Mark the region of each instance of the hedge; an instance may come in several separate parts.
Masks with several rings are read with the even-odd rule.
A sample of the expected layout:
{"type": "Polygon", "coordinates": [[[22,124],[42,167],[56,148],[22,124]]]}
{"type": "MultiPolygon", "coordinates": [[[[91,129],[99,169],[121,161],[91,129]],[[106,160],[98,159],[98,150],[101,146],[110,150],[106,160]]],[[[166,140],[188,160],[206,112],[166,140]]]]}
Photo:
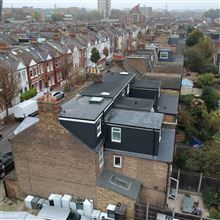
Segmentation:
{"type": "Polygon", "coordinates": [[[29,90],[22,94],[21,95],[20,97],[21,101],[27,100],[35,96],[36,96],[37,92],[36,88],[33,88],[29,90]]]}

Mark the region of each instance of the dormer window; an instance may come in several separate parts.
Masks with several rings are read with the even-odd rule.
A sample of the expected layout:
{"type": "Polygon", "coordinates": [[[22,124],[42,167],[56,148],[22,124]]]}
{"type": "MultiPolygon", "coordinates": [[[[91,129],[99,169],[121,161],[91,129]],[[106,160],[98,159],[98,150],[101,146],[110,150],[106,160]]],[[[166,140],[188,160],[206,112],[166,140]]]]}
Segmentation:
{"type": "Polygon", "coordinates": [[[97,123],[97,137],[99,137],[102,131],[101,130],[101,119],[99,119],[97,123]]]}
{"type": "Polygon", "coordinates": [[[121,128],[112,127],[111,134],[111,141],[114,142],[121,143],[121,128]]]}

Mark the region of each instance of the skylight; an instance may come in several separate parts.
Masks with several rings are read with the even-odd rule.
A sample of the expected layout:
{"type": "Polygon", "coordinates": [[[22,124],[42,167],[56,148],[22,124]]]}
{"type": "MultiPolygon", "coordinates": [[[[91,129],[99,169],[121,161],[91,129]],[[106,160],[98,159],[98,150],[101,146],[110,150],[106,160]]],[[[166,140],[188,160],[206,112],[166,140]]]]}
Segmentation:
{"type": "Polygon", "coordinates": [[[91,103],[101,103],[104,99],[105,98],[99,97],[93,97],[88,101],[91,103]]]}
{"type": "Polygon", "coordinates": [[[130,73],[126,72],[120,72],[120,75],[128,75],[130,73]]]}
{"type": "Polygon", "coordinates": [[[122,188],[126,190],[129,190],[131,185],[131,184],[130,182],[126,180],[121,178],[114,175],[110,178],[109,182],[114,185],[122,188]]]}
{"type": "Polygon", "coordinates": [[[105,96],[109,96],[111,94],[107,92],[102,92],[101,95],[105,96]]]}
{"type": "Polygon", "coordinates": [[[13,55],[17,55],[17,54],[15,51],[11,51],[11,52],[13,55]]]}

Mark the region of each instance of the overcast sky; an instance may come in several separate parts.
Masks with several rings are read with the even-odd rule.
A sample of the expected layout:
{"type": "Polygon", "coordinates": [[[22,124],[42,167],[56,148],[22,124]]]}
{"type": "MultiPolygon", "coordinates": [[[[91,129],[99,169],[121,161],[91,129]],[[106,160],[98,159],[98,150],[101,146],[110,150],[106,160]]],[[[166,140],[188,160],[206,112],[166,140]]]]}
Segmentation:
{"type": "MultiPolygon", "coordinates": [[[[165,8],[166,3],[168,5],[168,9],[201,9],[220,8],[220,0],[150,0],[152,1],[146,0],[112,0],[112,8],[128,8],[140,3],[140,5],[150,6],[154,8],[165,8]]],[[[97,0],[3,0],[3,7],[11,7],[13,4],[13,7],[17,7],[30,6],[41,8],[53,8],[56,3],[57,8],[58,7],[75,7],[73,6],[95,9],[97,8],[97,0]]]]}

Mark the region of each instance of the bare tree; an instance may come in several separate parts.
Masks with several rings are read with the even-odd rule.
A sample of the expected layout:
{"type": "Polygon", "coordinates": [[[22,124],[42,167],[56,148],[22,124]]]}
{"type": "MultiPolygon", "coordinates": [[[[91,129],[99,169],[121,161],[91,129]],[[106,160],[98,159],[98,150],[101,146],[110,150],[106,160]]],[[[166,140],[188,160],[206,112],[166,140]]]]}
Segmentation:
{"type": "Polygon", "coordinates": [[[10,116],[9,115],[9,108],[12,107],[12,102],[14,98],[18,95],[19,91],[19,83],[17,73],[12,68],[8,69],[4,66],[0,64],[0,98],[6,110],[6,117],[10,116]]]}

